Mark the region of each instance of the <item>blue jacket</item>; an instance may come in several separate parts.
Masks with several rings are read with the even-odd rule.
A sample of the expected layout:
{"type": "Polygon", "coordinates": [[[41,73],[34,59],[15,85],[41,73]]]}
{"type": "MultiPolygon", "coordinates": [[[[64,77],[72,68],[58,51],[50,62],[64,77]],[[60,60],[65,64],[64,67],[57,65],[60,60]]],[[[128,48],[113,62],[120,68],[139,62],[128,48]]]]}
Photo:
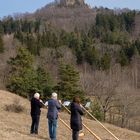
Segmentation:
{"type": "Polygon", "coordinates": [[[72,102],[70,107],[71,113],[70,125],[72,130],[78,131],[82,129],[82,122],[81,115],[83,115],[83,113],[82,109],[79,104],[72,102]]]}
{"type": "Polygon", "coordinates": [[[47,118],[50,120],[57,119],[58,117],[58,113],[61,107],[61,106],[58,102],[58,101],[54,99],[50,99],[48,102],[48,109],[47,118]]]}

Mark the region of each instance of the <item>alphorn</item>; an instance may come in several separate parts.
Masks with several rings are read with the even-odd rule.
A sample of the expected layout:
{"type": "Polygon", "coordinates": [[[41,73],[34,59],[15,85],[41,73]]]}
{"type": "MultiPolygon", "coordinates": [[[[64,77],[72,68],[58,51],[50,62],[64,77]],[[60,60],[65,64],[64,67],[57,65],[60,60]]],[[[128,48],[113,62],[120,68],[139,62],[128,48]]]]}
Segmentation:
{"type": "MultiPolygon", "coordinates": [[[[71,131],[71,129],[69,125],[67,125],[67,124],[64,120],[59,117],[61,116],[58,117],[61,122],[71,131]]],[[[79,133],[79,137],[85,136],[84,135],[84,133],[79,133]]]]}
{"type": "Polygon", "coordinates": [[[117,140],[120,140],[110,131],[99,121],[88,111],[82,106],[82,107],[93,119],[97,122],[109,133],[117,140]]]}
{"type": "MultiPolygon", "coordinates": [[[[98,140],[101,140],[101,138],[99,138],[93,131],[92,133],[92,129],[91,131],[83,122],[82,124],[88,131],[89,132],[98,140]]],[[[71,113],[69,109],[67,108],[61,103],[62,106],[70,113],[71,113]]]]}
{"type": "MultiPolygon", "coordinates": [[[[58,117],[61,122],[71,131],[71,127],[70,129],[69,125],[66,124],[64,120],[62,120],[60,116],[58,117]]],[[[41,102],[45,107],[46,107],[45,103],[41,102]]]]}
{"type": "Polygon", "coordinates": [[[61,122],[71,131],[71,127],[70,129],[69,125],[65,124],[67,123],[61,119],[60,116],[58,117],[61,122]]]}

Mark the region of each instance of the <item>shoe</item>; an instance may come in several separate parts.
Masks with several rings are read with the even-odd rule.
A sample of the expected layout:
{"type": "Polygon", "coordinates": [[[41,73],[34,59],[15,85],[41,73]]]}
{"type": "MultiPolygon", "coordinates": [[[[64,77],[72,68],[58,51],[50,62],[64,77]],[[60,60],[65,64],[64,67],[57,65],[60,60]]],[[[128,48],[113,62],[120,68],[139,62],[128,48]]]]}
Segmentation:
{"type": "Polygon", "coordinates": [[[38,132],[33,133],[37,135],[38,135],[38,132]]]}
{"type": "Polygon", "coordinates": [[[85,135],[82,131],[80,134],[79,132],[79,137],[81,137],[85,135]]]}

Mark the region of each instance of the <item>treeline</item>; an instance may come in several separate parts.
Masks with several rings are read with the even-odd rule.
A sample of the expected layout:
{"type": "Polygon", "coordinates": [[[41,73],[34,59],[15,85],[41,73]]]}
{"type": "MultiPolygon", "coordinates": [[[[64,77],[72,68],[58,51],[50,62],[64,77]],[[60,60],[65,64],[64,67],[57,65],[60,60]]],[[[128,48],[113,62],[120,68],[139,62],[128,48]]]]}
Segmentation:
{"type": "Polygon", "coordinates": [[[51,95],[52,91],[56,91],[59,95],[59,97],[65,100],[65,99],[69,99],[71,100],[74,95],[80,95],[81,98],[84,99],[84,91],[80,88],[79,81],[80,80],[79,73],[73,66],[66,64],[60,63],[59,67],[58,74],[59,81],[54,83],[53,79],[49,71],[48,71],[42,66],[38,66],[35,68],[33,64],[34,62],[34,57],[28,50],[23,47],[19,47],[17,52],[17,56],[13,58],[11,58],[8,62],[9,66],[9,70],[8,74],[6,87],[11,91],[22,96],[30,98],[35,92],[39,92],[44,99],[48,98],[51,95]]]}
{"type": "MultiPolygon", "coordinates": [[[[129,11],[131,12],[122,13],[117,15],[112,12],[112,13],[105,14],[99,13],[96,16],[96,22],[94,27],[96,28],[96,35],[97,37],[101,37],[103,32],[104,33],[109,31],[113,32],[118,31],[122,31],[131,32],[133,29],[134,25],[135,15],[138,14],[134,11],[129,11]]],[[[20,19],[17,19],[13,17],[9,16],[1,20],[0,21],[0,34],[9,34],[14,33],[18,31],[29,33],[35,33],[41,31],[39,30],[43,30],[41,26],[43,26],[43,22],[47,22],[46,21],[42,21],[44,20],[40,18],[32,20],[24,18],[20,19]]],[[[45,28],[44,26],[43,28],[45,28]]]]}
{"type": "MultiPolygon", "coordinates": [[[[95,66],[97,69],[101,69],[106,70],[110,68],[112,61],[112,56],[111,52],[104,48],[104,52],[102,52],[104,45],[101,44],[106,44],[106,46],[113,45],[118,45],[122,47],[118,51],[115,60],[115,62],[119,63],[123,66],[128,65],[130,62],[132,57],[136,52],[140,53],[140,40],[138,39],[133,40],[131,34],[134,27],[134,24],[136,13],[135,11],[131,11],[117,15],[112,13],[110,14],[104,14],[100,13],[96,15],[96,23],[91,26],[89,30],[85,31],[81,31],[77,28],[72,32],[67,32],[63,30],[58,30],[54,29],[50,25],[46,25],[44,21],[40,19],[33,20],[21,19],[15,19],[11,17],[8,17],[0,21],[0,33],[1,35],[14,33],[14,37],[18,39],[22,44],[26,45],[28,49],[32,54],[36,55],[40,55],[41,48],[52,48],[56,49],[60,47],[65,45],[72,49],[77,59],[77,64],[81,64],[86,61],[91,65],[95,66]]],[[[3,47],[2,37],[0,35],[0,51],[3,52],[4,48],[3,47]]]]}
{"type": "MultiPolygon", "coordinates": [[[[130,12],[124,13],[118,15],[114,14],[100,14],[102,13],[96,15],[96,22],[86,31],[82,31],[77,28],[71,32],[67,32],[63,30],[57,30],[50,25],[45,24],[44,20],[38,19],[34,20],[20,19],[13,19],[12,17],[8,17],[0,21],[0,31],[1,35],[8,34],[14,34],[14,38],[19,40],[23,46],[27,46],[26,47],[31,54],[31,55],[36,56],[40,56],[40,52],[42,48],[50,48],[56,50],[56,53],[63,45],[71,49],[73,53],[76,57],[77,65],[82,64],[86,62],[90,65],[96,69],[103,70],[107,70],[111,68],[112,63],[119,63],[123,66],[129,65],[133,56],[140,53],[140,39],[132,40],[131,33],[134,27],[134,21],[136,14],[135,10],[130,12]],[[111,45],[114,46],[114,49],[109,48],[111,45]],[[119,46],[115,52],[117,46],[119,46]]],[[[29,93],[32,91],[28,90],[28,85],[32,87],[38,87],[38,90],[42,93],[46,93],[45,90],[51,87],[39,87],[41,84],[34,79],[39,79],[40,73],[45,73],[39,68],[34,71],[32,69],[28,69],[28,66],[17,64],[19,65],[14,67],[11,79],[9,85],[8,83],[8,88],[13,91],[19,93],[24,90],[25,93],[29,93]],[[24,70],[21,65],[25,66],[25,72],[16,72],[15,67],[19,69],[24,70]],[[25,74],[25,78],[27,77],[32,79],[22,79],[18,78],[25,74]],[[19,81],[23,83],[19,83],[20,86],[22,85],[22,87],[17,87],[19,81]],[[30,85],[31,81],[35,81],[32,86],[30,85]],[[14,74],[19,74],[16,80],[16,75],[14,74]],[[28,84],[24,82],[29,80],[28,84]],[[19,92],[18,89],[22,90],[19,92]],[[17,83],[13,83],[16,81],[17,83]]],[[[18,56],[12,60],[8,63],[11,65],[19,63],[18,56]]],[[[0,48],[2,48],[3,44],[1,37],[0,38],[0,48]]],[[[61,51],[57,55],[57,57],[62,57],[61,51]]],[[[2,53],[3,50],[4,49],[0,49],[2,53]]],[[[41,79],[45,81],[47,79],[41,79]]],[[[42,75],[41,77],[46,77],[42,75]]]]}
{"type": "Polygon", "coordinates": [[[37,19],[33,21],[32,20],[22,19],[14,19],[13,17],[9,16],[7,17],[6,17],[2,20],[0,20],[0,34],[9,34],[14,33],[19,31],[28,33],[35,32],[35,33],[38,32],[41,24],[41,20],[37,19]]]}
{"type": "Polygon", "coordinates": [[[14,36],[21,41],[22,44],[25,44],[30,52],[35,55],[40,55],[40,50],[45,47],[50,48],[58,49],[60,47],[65,45],[72,49],[77,59],[77,64],[81,64],[86,61],[87,62],[91,65],[95,66],[98,69],[106,70],[110,68],[113,60],[111,52],[104,48],[104,52],[100,51],[103,50],[104,45],[101,44],[106,44],[106,46],[113,45],[118,45],[122,47],[118,51],[115,60],[116,63],[120,63],[122,66],[126,66],[130,63],[131,59],[135,54],[136,52],[140,53],[140,43],[139,39],[133,40],[132,39],[131,33],[134,27],[135,11],[132,11],[127,13],[123,13],[119,15],[111,14],[97,14],[96,18],[96,22],[91,27],[88,31],[81,31],[76,28],[73,32],[67,32],[63,30],[59,30],[51,29],[53,28],[46,25],[47,26],[42,27],[43,26],[40,21],[34,21],[36,22],[31,24],[37,26],[31,26],[30,22],[25,21],[21,30],[16,31],[14,36]],[[43,29],[41,32],[40,30],[41,26],[43,29]],[[27,30],[24,30],[24,26],[25,28],[27,30]]]}

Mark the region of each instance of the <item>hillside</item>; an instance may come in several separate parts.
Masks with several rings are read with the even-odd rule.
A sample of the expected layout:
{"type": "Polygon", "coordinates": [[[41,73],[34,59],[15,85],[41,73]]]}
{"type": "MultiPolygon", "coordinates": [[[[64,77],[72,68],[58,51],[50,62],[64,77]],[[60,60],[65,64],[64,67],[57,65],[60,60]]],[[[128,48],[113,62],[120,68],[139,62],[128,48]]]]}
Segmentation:
{"type": "Polygon", "coordinates": [[[134,36],[139,36],[140,34],[140,14],[136,16],[135,21],[134,36]]]}
{"type": "MultiPolygon", "coordinates": [[[[37,12],[20,15],[13,17],[6,17],[0,21],[0,89],[6,89],[15,93],[28,97],[35,91],[39,92],[43,98],[47,98],[55,89],[61,99],[72,99],[72,96],[78,95],[86,101],[89,100],[96,105],[91,109],[92,113],[105,122],[108,122],[117,126],[140,132],[140,67],[140,30],[139,26],[140,20],[140,13],[136,11],[116,9],[113,10],[101,7],[99,8],[94,7],[93,9],[87,6],[78,5],[74,3],[71,5],[72,0],[61,0],[67,2],[63,5],[54,3],[51,3],[35,11],[37,12]]],[[[27,101],[28,106],[26,110],[28,110],[26,114],[22,113],[28,120],[27,122],[28,126],[24,127],[27,131],[20,131],[28,134],[30,125],[29,105],[27,101]]],[[[106,139],[108,135],[97,127],[94,131],[102,137],[101,131],[106,139]]],[[[41,126],[41,136],[47,137],[46,129],[47,127],[45,123],[43,129],[41,126]]],[[[122,133],[117,128],[118,134],[113,126],[113,130],[109,128],[119,136],[122,133]]],[[[46,111],[43,111],[43,122],[47,122],[45,118],[46,111]]],[[[63,114],[65,119],[69,119],[67,115],[63,114]]],[[[59,134],[61,140],[64,135],[59,134]]],[[[98,125],[94,122],[92,122],[94,126],[98,125]]],[[[87,139],[90,139],[90,135],[87,135],[87,139]]],[[[91,121],[87,120],[86,123],[91,123],[91,121]]],[[[84,0],[77,0],[82,2],[84,0]]]]}
{"type": "Polygon", "coordinates": [[[46,23],[51,25],[59,29],[59,28],[63,29],[67,31],[73,31],[75,27],[82,29],[86,29],[90,27],[89,26],[95,22],[95,19],[96,13],[94,13],[91,9],[87,8],[79,7],[75,8],[67,7],[47,7],[49,8],[44,7],[36,12],[36,13],[32,16],[37,18],[40,17],[45,21],[47,21],[46,23]]]}
{"type": "Polygon", "coordinates": [[[33,21],[37,19],[41,21],[45,22],[46,25],[51,26],[54,28],[59,29],[59,30],[62,29],[66,31],[72,31],[76,28],[82,30],[86,29],[85,30],[89,29],[90,26],[95,22],[96,12],[92,10],[92,9],[87,6],[62,6],[56,5],[53,3],[51,4],[49,4],[39,9],[37,9],[35,13],[27,14],[23,14],[23,16],[17,18],[21,18],[26,19],[33,21]]]}
{"type": "MultiPolygon", "coordinates": [[[[47,110],[45,109],[42,110],[41,118],[40,123],[39,136],[32,136],[29,134],[31,121],[30,114],[30,104],[28,100],[24,99],[23,98],[11,93],[6,91],[0,90],[0,98],[1,102],[0,107],[0,119],[1,117],[0,126],[0,139],[3,140],[35,140],[33,139],[40,140],[49,140],[48,133],[46,115],[47,110]],[[18,100],[22,106],[24,106],[25,109],[24,112],[20,113],[16,113],[10,112],[5,111],[5,106],[14,103],[12,102],[16,100],[18,100]]],[[[111,131],[121,140],[138,140],[140,137],[140,133],[133,132],[126,129],[122,129],[114,126],[113,125],[105,124],[106,127],[111,131]]],[[[100,136],[102,140],[114,140],[110,135],[105,132],[95,121],[92,121],[88,119],[84,118],[84,123],[89,126],[92,130],[94,132],[99,136],[100,136]]],[[[71,140],[71,137],[70,132],[59,120],[58,129],[58,140],[71,140]]],[[[93,140],[94,138],[85,130],[84,129],[85,135],[86,136],[82,139],[85,140],[93,140]]],[[[66,113],[61,113],[61,119],[62,117],[65,121],[69,120],[69,115],[66,113]]]]}

